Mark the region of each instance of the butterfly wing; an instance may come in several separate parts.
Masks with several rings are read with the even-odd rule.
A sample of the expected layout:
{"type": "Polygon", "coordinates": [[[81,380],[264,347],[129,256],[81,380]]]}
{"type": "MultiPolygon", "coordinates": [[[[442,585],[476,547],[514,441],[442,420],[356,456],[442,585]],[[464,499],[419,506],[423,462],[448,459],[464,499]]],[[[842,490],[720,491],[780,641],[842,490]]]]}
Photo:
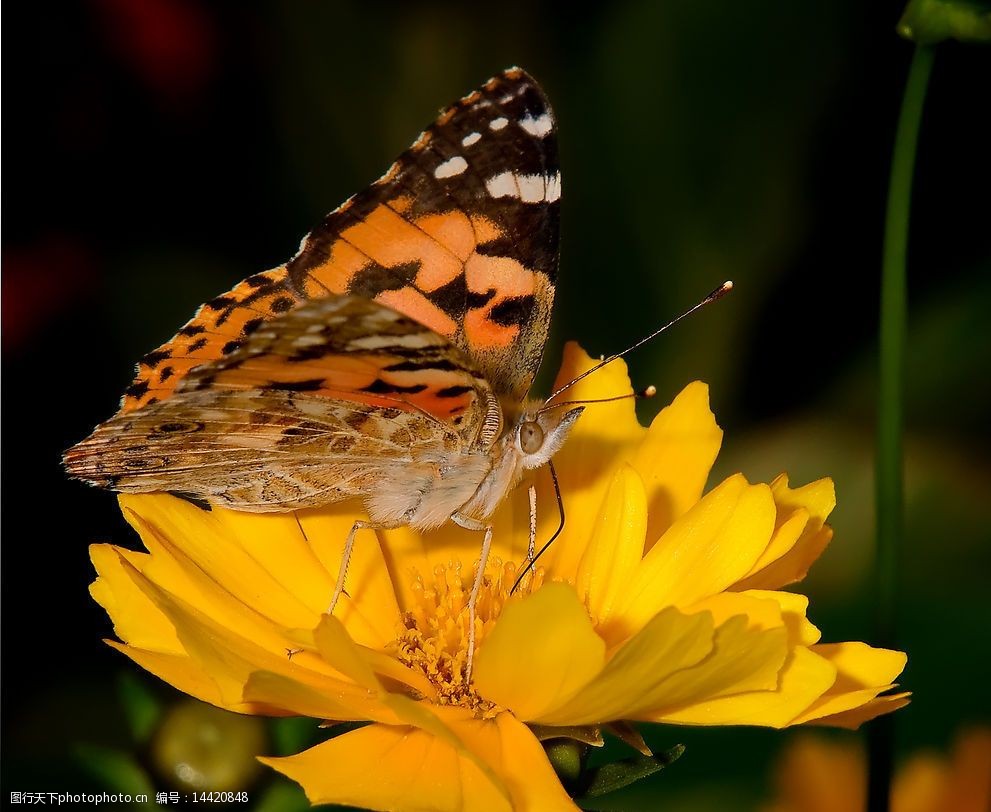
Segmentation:
{"type": "Polygon", "coordinates": [[[427,480],[451,457],[479,443],[487,445],[498,431],[500,412],[494,393],[461,350],[425,326],[383,305],[361,297],[328,295],[280,316],[252,333],[238,350],[189,372],[170,397],[135,411],[118,414],[65,454],[67,472],[94,484],[123,491],[172,491],[245,510],[268,511],[325,504],[350,496],[366,495],[392,481],[402,481],[415,500],[418,476],[427,480]]]}
{"type": "Polygon", "coordinates": [[[251,277],[202,306],[194,317],[169,341],[143,358],[120,406],[123,413],[171,398],[194,368],[235,354],[257,329],[316,298],[346,294],[377,301],[414,319],[459,348],[498,394],[520,400],[528,390],[539,364],[548,329],[557,273],[560,182],[555,125],[550,106],[536,83],[522,70],[510,68],[444,111],[377,182],[336,209],[305,239],[298,254],[284,266],[251,277]]]}

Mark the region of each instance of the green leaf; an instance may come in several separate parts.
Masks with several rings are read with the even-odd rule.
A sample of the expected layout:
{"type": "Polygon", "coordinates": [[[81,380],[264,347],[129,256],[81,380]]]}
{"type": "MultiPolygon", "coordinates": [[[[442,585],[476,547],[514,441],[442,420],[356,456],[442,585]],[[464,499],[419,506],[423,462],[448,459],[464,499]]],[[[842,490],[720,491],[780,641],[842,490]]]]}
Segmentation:
{"type": "Polygon", "coordinates": [[[161,717],[162,703],[142,678],[132,672],[122,672],[118,680],[118,694],[132,736],[136,742],[143,743],[147,741],[161,717]]]}
{"type": "Polygon", "coordinates": [[[127,793],[133,795],[144,794],[154,798],[155,790],[148,775],[131,755],[122,751],[91,745],[76,745],[74,752],[75,758],[85,772],[89,774],[97,784],[111,792],[127,793]]]}
{"type": "Polygon", "coordinates": [[[598,797],[626,787],[663,769],[678,759],[686,748],[679,744],[664,753],[651,756],[638,756],[604,765],[587,773],[590,780],[583,797],[588,798],[598,797]]]}
{"type": "Polygon", "coordinates": [[[950,38],[965,42],[991,42],[991,2],[987,0],[910,0],[897,26],[898,33],[903,37],[921,44],[934,44],[950,38]]]}

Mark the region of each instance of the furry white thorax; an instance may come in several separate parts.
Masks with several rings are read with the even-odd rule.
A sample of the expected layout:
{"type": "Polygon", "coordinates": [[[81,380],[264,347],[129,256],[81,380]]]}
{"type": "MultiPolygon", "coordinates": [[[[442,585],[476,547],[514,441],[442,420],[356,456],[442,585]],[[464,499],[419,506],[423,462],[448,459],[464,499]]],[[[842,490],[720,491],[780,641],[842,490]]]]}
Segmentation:
{"type": "Polygon", "coordinates": [[[540,403],[528,402],[492,444],[455,454],[438,454],[435,459],[425,460],[397,469],[394,481],[383,485],[378,491],[365,497],[365,505],[371,522],[387,526],[408,525],[417,530],[437,528],[449,521],[453,514],[484,521],[490,517],[506,496],[520,481],[525,471],[535,469],[547,463],[564,443],[572,426],[583,411],[581,407],[568,410],[556,409],[539,413],[540,403]],[[521,442],[521,430],[525,425],[530,432],[542,433],[542,442],[528,443],[529,453],[521,442]]]}

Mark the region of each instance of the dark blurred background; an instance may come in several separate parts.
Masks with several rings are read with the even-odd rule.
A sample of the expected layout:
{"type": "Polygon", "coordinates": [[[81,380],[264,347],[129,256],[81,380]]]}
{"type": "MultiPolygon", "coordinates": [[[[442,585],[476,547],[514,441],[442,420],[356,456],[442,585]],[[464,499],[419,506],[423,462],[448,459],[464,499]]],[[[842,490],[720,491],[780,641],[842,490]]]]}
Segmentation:
{"type": "MultiPolygon", "coordinates": [[[[736,292],[630,358],[636,384],[656,383],[662,403],[695,377],[707,380],[726,442],[712,482],[737,469],[758,480],[788,470],[797,484],[829,474],[837,483],[836,538],[803,586],[826,641],[872,636],[872,467],[881,232],[894,125],[912,46],[894,34],[900,3],[821,0],[800,3],[628,0],[581,11],[570,3],[196,3],[189,0],[93,0],[75,3],[7,5],[3,238],[3,792],[101,789],[90,754],[131,752],[140,769],[149,763],[150,744],[135,745],[127,692],[146,693],[164,708],[176,697],[100,642],[113,630],[86,590],[92,576],[86,544],[106,540],[134,546],[111,495],[68,482],[59,469],[59,453],[112,413],[139,357],[173,334],[198,305],[247,275],[284,262],[320,216],[379,175],[441,107],[513,63],[538,77],[557,110],[565,181],[562,274],[548,366],[555,367],[563,340],[578,339],[593,355],[618,350],[731,278],[736,292]]],[[[908,402],[908,521],[901,559],[899,639],[911,657],[902,682],[916,697],[895,721],[899,755],[923,746],[945,748],[960,724],[989,719],[988,575],[991,570],[989,414],[991,407],[991,131],[989,50],[952,43],[939,46],[922,127],[912,220],[908,402]]],[[[681,762],[599,808],[749,809],[767,796],[770,764],[791,733],[654,727],[646,738],[661,748],[683,740],[689,747],[681,762]]],[[[299,797],[269,795],[266,809],[290,809],[299,797]]]]}

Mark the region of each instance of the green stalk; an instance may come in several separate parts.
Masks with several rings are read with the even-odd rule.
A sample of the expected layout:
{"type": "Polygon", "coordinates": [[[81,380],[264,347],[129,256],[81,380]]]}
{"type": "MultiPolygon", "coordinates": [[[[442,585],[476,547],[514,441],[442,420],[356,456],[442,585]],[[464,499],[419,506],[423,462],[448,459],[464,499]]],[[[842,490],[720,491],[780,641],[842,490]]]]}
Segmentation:
{"type": "MultiPolygon", "coordinates": [[[[880,319],[880,356],[876,475],[877,558],[876,562],[877,642],[884,646],[894,646],[898,547],[903,535],[904,514],[902,437],[903,430],[904,352],[907,320],[906,269],[912,179],[923,104],[933,61],[933,48],[927,45],[917,45],[911,62],[895,138],[888,197],[883,250],[880,319]]],[[[892,717],[886,716],[875,721],[869,729],[869,770],[868,809],[872,812],[887,812],[893,757],[893,734],[892,717]]]]}

